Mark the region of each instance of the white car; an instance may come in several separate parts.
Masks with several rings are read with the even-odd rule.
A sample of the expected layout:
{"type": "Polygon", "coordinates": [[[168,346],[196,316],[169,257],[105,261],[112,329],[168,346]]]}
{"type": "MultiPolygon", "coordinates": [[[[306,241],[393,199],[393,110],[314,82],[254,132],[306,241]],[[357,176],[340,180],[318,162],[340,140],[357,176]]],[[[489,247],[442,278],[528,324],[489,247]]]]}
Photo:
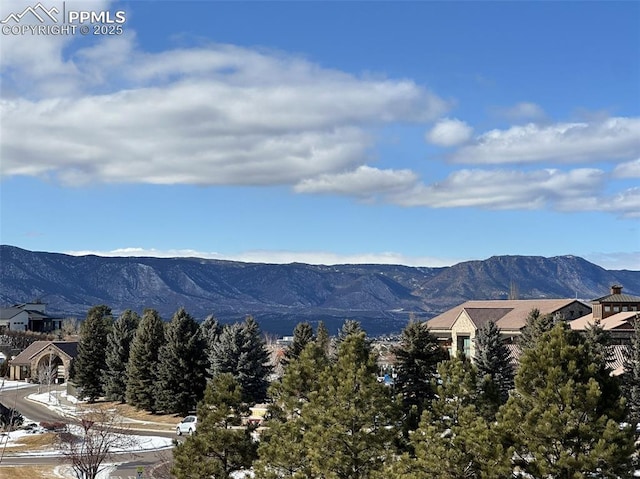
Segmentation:
{"type": "Polygon", "coordinates": [[[190,415],[181,420],[178,424],[176,428],[176,434],[181,435],[184,433],[192,435],[196,432],[197,422],[197,416],[190,415]]]}

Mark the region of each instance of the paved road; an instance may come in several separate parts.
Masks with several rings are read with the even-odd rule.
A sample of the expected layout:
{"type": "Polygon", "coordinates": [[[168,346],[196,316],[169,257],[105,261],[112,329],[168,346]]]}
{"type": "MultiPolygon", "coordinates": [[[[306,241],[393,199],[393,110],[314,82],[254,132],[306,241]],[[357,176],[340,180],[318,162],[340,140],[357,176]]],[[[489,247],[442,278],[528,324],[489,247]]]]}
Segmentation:
{"type": "MultiPolygon", "coordinates": [[[[161,479],[170,477],[163,472],[167,469],[166,463],[172,459],[171,449],[162,451],[156,451],[117,455],[114,459],[122,463],[110,477],[110,479],[139,479],[138,469],[143,468],[142,479],[148,479],[152,478],[161,479]],[[155,471],[154,476],[150,475],[155,471]]],[[[48,421],[49,422],[61,420],[62,416],[55,411],[49,409],[43,404],[28,400],[27,396],[38,392],[38,385],[34,385],[22,388],[4,389],[0,390],[0,400],[4,405],[18,410],[24,417],[36,422],[48,421]]],[[[60,458],[53,456],[21,457],[3,456],[2,465],[54,465],[59,463],[60,458]]],[[[146,432],[136,431],[135,434],[160,436],[172,438],[176,437],[174,431],[158,432],[153,431],[146,432]]],[[[132,433],[132,431],[122,431],[132,433]]]]}
{"type": "Polygon", "coordinates": [[[7,407],[17,409],[24,417],[36,422],[46,422],[59,421],[61,416],[53,410],[48,409],[45,405],[26,399],[27,396],[38,392],[38,385],[29,385],[31,386],[20,388],[3,388],[0,392],[0,402],[7,407]]]}
{"type": "MultiPolygon", "coordinates": [[[[114,459],[118,462],[123,462],[109,477],[109,479],[139,479],[138,472],[140,466],[142,469],[142,479],[168,479],[169,476],[163,475],[163,471],[167,469],[166,462],[171,459],[171,450],[167,451],[157,451],[117,455],[114,459]]],[[[60,464],[60,458],[53,456],[43,457],[39,456],[23,457],[9,456],[4,457],[0,466],[55,465],[60,464]]]]}

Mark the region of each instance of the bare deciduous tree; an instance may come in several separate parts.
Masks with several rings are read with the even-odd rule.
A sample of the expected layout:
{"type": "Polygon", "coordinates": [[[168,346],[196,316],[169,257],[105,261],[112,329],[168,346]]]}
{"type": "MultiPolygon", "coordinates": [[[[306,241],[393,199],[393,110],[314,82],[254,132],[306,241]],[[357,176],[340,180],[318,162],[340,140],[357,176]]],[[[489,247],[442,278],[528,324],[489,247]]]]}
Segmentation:
{"type": "MultiPolygon", "coordinates": [[[[57,368],[54,364],[48,363],[50,364],[41,364],[38,368],[35,378],[34,378],[39,385],[38,391],[41,392],[41,387],[44,386],[48,389],[49,395],[51,386],[55,381],[57,377],[57,368]]],[[[48,401],[51,402],[51,394],[48,401]]]]}
{"type": "Polygon", "coordinates": [[[95,479],[104,467],[104,464],[118,452],[133,450],[137,444],[136,436],[126,434],[127,427],[123,425],[122,418],[114,411],[102,406],[94,406],[80,415],[81,419],[77,424],[71,425],[68,432],[60,436],[62,455],[62,461],[70,465],[78,479],[95,479]]]}
{"type": "Polygon", "coordinates": [[[63,320],[62,325],[62,334],[65,336],[74,336],[78,335],[80,325],[79,320],[75,317],[68,317],[63,320]]]}

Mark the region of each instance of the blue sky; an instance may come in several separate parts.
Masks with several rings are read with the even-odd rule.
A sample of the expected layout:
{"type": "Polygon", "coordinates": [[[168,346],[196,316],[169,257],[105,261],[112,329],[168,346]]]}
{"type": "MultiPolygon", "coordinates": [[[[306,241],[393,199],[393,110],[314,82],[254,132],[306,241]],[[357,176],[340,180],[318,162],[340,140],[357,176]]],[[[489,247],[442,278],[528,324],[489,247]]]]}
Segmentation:
{"type": "MultiPolygon", "coordinates": [[[[505,254],[554,256],[572,253],[611,269],[640,269],[640,2],[142,2],[65,2],[66,10],[125,11],[126,21],[119,36],[2,34],[0,146],[0,242],[28,249],[76,254],[190,256],[265,262],[351,263],[358,262],[435,266],[505,254]]],[[[38,2],[2,1],[1,19],[38,2]]],[[[62,2],[42,1],[44,7],[62,6],[62,2]]]]}

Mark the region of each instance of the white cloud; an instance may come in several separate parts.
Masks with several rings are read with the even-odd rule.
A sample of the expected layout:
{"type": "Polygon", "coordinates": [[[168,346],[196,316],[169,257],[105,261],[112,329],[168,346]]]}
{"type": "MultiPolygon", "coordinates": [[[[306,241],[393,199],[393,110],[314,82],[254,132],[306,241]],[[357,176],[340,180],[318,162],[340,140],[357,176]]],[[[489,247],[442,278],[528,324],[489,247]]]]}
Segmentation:
{"type": "Polygon", "coordinates": [[[499,110],[502,115],[512,120],[540,120],[545,118],[545,111],[538,105],[531,102],[521,102],[511,107],[499,110]]]}
{"type": "Polygon", "coordinates": [[[435,126],[431,130],[426,133],[425,137],[428,142],[441,146],[447,147],[459,145],[468,141],[473,136],[473,128],[463,121],[456,119],[445,118],[437,122],[435,126]]]}
{"type": "Polygon", "coordinates": [[[418,179],[416,174],[409,170],[382,170],[363,165],[352,171],[334,174],[323,174],[311,179],[305,179],[294,187],[295,191],[301,193],[315,193],[349,195],[366,197],[372,195],[390,193],[407,189],[417,183],[418,179]]]}
{"type": "Polygon", "coordinates": [[[566,198],[558,205],[560,209],[568,211],[598,211],[617,214],[622,217],[631,218],[640,218],[640,187],[636,188],[631,188],[609,195],[593,195],[576,198],[566,198]]]}
{"type": "Polygon", "coordinates": [[[551,169],[528,172],[500,170],[495,171],[479,170],[462,170],[454,172],[442,182],[429,185],[419,185],[411,190],[389,197],[392,202],[405,206],[421,206],[441,208],[464,207],[476,207],[490,209],[539,209],[546,206],[554,206],[568,198],[577,198],[588,197],[601,188],[606,176],[603,171],[595,169],[578,169],[567,172],[551,169]]]}
{"type": "MultiPolygon", "coordinates": [[[[52,95],[68,95],[83,90],[87,80],[75,63],[66,53],[70,45],[87,40],[79,35],[23,35],[3,34],[0,44],[0,56],[2,60],[2,96],[7,97],[23,95],[30,98],[52,95]]],[[[60,11],[57,18],[61,18],[62,10],[75,10],[96,11],[109,10],[112,2],[107,0],[91,0],[87,1],[67,0],[63,9],[63,1],[43,2],[46,8],[56,8],[60,11]]],[[[0,4],[0,18],[4,20],[10,13],[20,13],[29,5],[34,5],[38,2],[28,3],[23,0],[3,0],[0,4]]],[[[40,24],[30,13],[21,19],[20,25],[40,24]]]]}
{"type": "Polygon", "coordinates": [[[613,176],[617,178],[640,178],[640,158],[632,161],[622,163],[616,166],[613,171],[613,176]]]}
{"type": "Polygon", "coordinates": [[[93,255],[109,257],[159,257],[163,258],[186,257],[258,263],[287,264],[296,262],[308,264],[327,265],[350,264],[391,264],[398,265],[439,267],[452,265],[470,258],[446,258],[419,256],[409,256],[394,252],[347,254],[341,254],[323,251],[279,251],[257,250],[226,254],[214,252],[204,252],[188,249],[159,250],[154,248],[148,249],[137,247],[127,247],[108,251],[87,250],[79,251],[66,251],[65,254],[77,256],[93,255]]]}
{"type": "Polygon", "coordinates": [[[479,136],[474,143],[458,149],[451,157],[452,162],[472,164],[491,164],[544,162],[565,163],[584,161],[608,161],[618,159],[634,158],[640,155],[640,118],[629,118],[619,117],[591,123],[562,123],[546,126],[542,126],[531,123],[525,126],[515,126],[505,130],[492,130],[479,136]]]}
{"type": "MultiPolygon", "coordinates": [[[[168,51],[154,54],[138,51],[130,37],[104,41],[72,55],[78,82],[90,91],[100,84],[104,93],[85,92],[56,95],[50,98],[4,98],[1,103],[3,175],[35,175],[52,177],[71,185],[91,182],[222,185],[253,185],[294,184],[318,175],[339,173],[365,164],[371,144],[370,127],[397,121],[424,121],[438,117],[446,107],[445,102],[411,81],[368,79],[321,67],[302,59],[226,45],[168,51]],[[27,136],[38,141],[23,141],[27,136]]],[[[24,85],[41,78],[22,71],[24,85]]]]}
{"type": "MultiPolygon", "coordinates": [[[[44,177],[75,186],[93,182],[219,185],[290,185],[298,193],[340,194],[360,198],[379,198],[402,206],[505,208],[552,208],[581,211],[585,208],[632,216],[638,193],[632,189],[605,197],[600,194],[608,175],[601,170],[579,169],[567,172],[548,169],[534,172],[463,170],[453,173],[441,183],[421,184],[416,173],[406,169],[381,169],[370,167],[375,128],[391,123],[432,121],[446,113],[449,104],[411,80],[370,78],[323,67],[303,58],[279,52],[219,44],[151,53],[138,48],[134,31],[126,29],[124,35],[102,38],[87,47],[75,48],[83,39],[69,36],[5,36],[1,45],[3,82],[0,103],[2,176],[22,175],[44,177]]],[[[640,118],[610,118],[542,126],[532,124],[487,132],[453,153],[453,162],[480,164],[630,160],[640,157],[640,118]]],[[[461,120],[444,118],[426,134],[427,140],[442,146],[456,146],[472,141],[473,128],[461,120]]],[[[638,175],[638,159],[619,164],[612,176],[633,179],[638,175]]],[[[532,117],[543,111],[533,103],[520,103],[510,113],[532,117]]],[[[0,11],[5,13],[25,3],[2,2],[0,11]]],[[[90,9],[109,9],[110,2],[92,3],[90,9]]]]}

